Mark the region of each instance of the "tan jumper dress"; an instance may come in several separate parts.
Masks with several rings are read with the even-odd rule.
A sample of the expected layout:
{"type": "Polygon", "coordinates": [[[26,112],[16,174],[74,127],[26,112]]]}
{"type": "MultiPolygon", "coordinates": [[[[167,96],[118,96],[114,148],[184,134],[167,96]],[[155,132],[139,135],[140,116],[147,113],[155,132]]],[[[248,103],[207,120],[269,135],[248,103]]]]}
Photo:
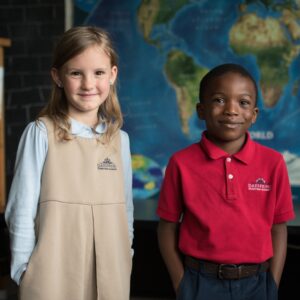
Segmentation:
{"type": "Polygon", "coordinates": [[[120,133],[118,133],[108,145],[103,145],[94,139],[82,138],[78,137],[70,141],[59,142],[55,137],[52,123],[49,119],[41,118],[47,129],[49,146],[42,176],[42,183],[40,199],[37,213],[36,226],[37,243],[20,286],[20,300],[129,300],[129,294],[131,267],[132,262],[124,192],[124,185],[121,156],[120,133]]]}

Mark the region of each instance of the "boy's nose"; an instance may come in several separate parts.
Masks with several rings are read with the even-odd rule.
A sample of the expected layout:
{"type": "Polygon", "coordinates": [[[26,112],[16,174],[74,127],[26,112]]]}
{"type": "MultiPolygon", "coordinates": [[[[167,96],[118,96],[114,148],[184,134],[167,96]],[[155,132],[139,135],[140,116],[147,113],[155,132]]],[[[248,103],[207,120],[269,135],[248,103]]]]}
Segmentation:
{"type": "Polygon", "coordinates": [[[227,101],[225,106],[224,113],[232,115],[233,114],[238,114],[237,105],[232,101],[227,101]]]}

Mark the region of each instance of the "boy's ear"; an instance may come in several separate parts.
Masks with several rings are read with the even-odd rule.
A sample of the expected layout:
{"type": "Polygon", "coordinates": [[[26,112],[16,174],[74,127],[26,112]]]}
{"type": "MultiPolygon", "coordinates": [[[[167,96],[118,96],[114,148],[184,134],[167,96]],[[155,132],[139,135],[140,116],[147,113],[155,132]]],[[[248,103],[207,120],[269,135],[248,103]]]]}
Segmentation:
{"type": "Polygon", "coordinates": [[[203,120],[205,119],[204,112],[204,104],[202,103],[197,103],[196,107],[198,118],[199,116],[199,119],[203,120]]]}
{"type": "Polygon", "coordinates": [[[256,106],[253,111],[253,114],[251,123],[254,124],[256,121],[259,111],[259,110],[256,106]]]}

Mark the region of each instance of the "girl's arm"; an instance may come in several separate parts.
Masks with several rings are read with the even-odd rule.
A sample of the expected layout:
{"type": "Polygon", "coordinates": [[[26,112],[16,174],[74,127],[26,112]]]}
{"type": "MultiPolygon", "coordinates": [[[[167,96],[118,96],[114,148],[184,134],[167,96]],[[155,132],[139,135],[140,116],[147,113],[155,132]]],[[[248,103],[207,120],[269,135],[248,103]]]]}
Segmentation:
{"type": "Polygon", "coordinates": [[[41,122],[38,125],[33,122],[27,126],[22,135],[18,148],[16,159],[14,177],[11,186],[5,213],[5,217],[10,236],[11,262],[11,277],[18,285],[23,272],[26,270],[29,259],[35,246],[35,220],[40,192],[40,186],[41,176],[48,148],[47,133],[45,127],[41,122]]]}
{"type": "Polygon", "coordinates": [[[131,160],[130,145],[129,138],[127,133],[123,131],[121,131],[121,152],[123,165],[124,175],[125,194],[126,208],[128,224],[129,236],[132,243],[133,237],[133,220],[134,222],[133,214],[134,210],[133,206],[132,187],[132,167],[131,160]]]}
{"type": "Polygon", "coordinates": [[[287,227],[286,223],[283,223],[279,224],[274,224],[271,231],[272,236],[273,252],[273,256],[270,260],[270,270],[277,285],[279,288],[279,285],[284,266],[286,257],[287,247],[287,227]]]}
{"type": "Polygon", "coordinates": [[[176,223],[165,221],[167,220],[160,219],[158,227],[158,239],[160,251],[164,261],[166,265],[172,281],[175,292],[177,293],[180,283],[184,273],[184,268],[178,248],[178,224],[176,223]]]}

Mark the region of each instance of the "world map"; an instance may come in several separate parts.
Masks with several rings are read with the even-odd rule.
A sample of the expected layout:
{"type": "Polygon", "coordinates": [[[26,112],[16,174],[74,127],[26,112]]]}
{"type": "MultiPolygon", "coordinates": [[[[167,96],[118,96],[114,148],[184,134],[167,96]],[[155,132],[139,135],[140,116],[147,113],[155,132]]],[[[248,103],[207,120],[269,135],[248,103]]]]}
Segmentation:
{"type": "Polygon", "coordinates": [[[249,129],[253,139],[282,153],[286,161],[292,186],[294,202],[300,200],[300,144],[298,136],[300,129],[300,21],[300,0],[292,1],[220,0],[216,1],[202,0],[134,0],[128,1],[118,0],[84,1],[76,0],[75,5],[75,24],[96,25],[105,28],[111,33],[119,54],[119,88],[118,93],[125,119],[124,130],[129,133],[133,158],[133,192],[136,201],[156,200],[159,191],[165,168],[171,155],[176,151],[199,140],[206,125],[198,120],[195,109],[198,98],[199,81],[214,66],[229,62],[241,64],[250,71],[260,87],[258,103],[260,112],[257,122],[249,129]],[[154,166],[154,172],[145,166],[154,166]]]}

